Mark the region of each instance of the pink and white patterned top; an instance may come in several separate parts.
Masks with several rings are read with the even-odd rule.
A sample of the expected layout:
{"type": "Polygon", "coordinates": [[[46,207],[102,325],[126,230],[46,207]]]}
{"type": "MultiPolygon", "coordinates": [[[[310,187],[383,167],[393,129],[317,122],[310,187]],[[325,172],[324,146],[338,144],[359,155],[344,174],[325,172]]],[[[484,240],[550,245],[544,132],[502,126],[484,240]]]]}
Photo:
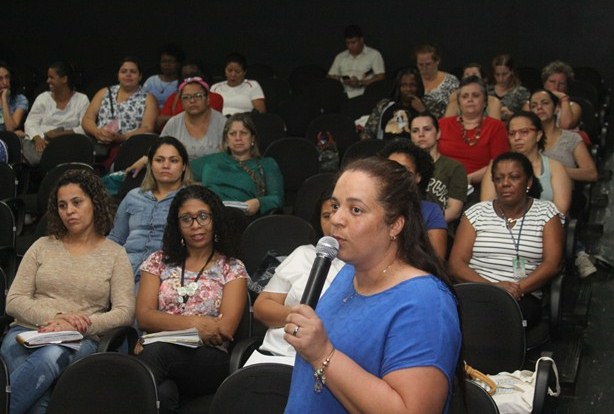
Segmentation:
{"type": "MultiPolygon", "coordinates": [[[[148,259],[141,265],[140,270],[159,277],[161,281],[158,297],[158,309],[171,314],[189,316],[193,315],[217,317],[222,300],[224,285],[236,279],[249,277],[242,262],[234,258],[229,258],[220,254],[212,267],[204,271],[197,283],[198,286],[194,295],[189,297],[185,305],[177,301],[180,297],[177,290],[181,285],[181,266],[170,266],[162,262],[164,255],[161,249],[150,255],[148,259]]],[[[193,272],[186,269],[184,277],[184,285],[186,286],[195,281],[198,272],[193,272]]]]}

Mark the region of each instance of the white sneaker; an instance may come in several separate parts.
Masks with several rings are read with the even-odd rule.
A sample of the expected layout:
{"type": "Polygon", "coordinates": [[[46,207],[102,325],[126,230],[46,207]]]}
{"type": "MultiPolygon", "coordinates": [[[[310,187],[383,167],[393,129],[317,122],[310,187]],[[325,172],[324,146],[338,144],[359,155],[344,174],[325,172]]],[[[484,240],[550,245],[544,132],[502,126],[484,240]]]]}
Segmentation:
{"type": "Polygon", "coordinates": [[[591,261],[589,256],[586,252],[582,251],[577,254],[575,261],[575,265],[581,278],[585,278],[597,272],[597,269],[591,261]]]}

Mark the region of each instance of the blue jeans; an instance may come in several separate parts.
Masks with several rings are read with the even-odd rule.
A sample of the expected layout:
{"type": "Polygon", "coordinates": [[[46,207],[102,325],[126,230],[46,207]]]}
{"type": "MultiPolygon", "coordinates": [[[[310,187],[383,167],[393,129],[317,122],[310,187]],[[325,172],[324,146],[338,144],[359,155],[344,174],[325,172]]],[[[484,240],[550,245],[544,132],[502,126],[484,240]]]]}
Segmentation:
{"type": "Polygon", "coordinates": [[[20,333],[31,329],[19,326],[13,326],[3,339],[0,352],[8,367],[11,389],[10,414],[33,413],[45,413],[50,399],[52,386],[63,371],[73,362],[95,352],[97,348],[97,342],[91,339],[83,339],[79,352],[59,345],[50,345],[39,348],[30,349],[16,342],[16,336],[20,333]]]}

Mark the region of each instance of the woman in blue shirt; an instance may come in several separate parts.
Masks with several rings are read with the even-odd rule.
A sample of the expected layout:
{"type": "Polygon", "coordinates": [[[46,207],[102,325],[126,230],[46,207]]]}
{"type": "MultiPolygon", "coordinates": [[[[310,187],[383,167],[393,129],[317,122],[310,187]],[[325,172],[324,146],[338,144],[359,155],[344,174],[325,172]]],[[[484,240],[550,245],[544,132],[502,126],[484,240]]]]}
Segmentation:
{"type": "Polygon", "coordinates": [[[128,254],[135,276],[135,283],[139,280],[138,268],[149,255],[161,248],[163,234],[171,201],[179,189],[191,183],[191,171],[188,164],[188,155],[184,146],[175,138],[167,136],[159,138],[150,148],[147,155],[148,161],[146,175],[140,187],[130,191],[122,201],[116,214],[114,226],[108,237],[119,244],[124,246],[128,254]]]}
{"type": "Polygon", "coordinates": [[[16,93],[16,88],[12,90],[11,79],[11,70],[7,63],[0,61],[0,131],[15,131],[20,127],[25,117],[29,104],[27,99],[24,95],[16,93]]]}
{"type": "Polygon", "coordinates": [[[339,242],[339,259],[348,263],[339,273],[314,310],[306,305],[295,306],[286,319],[284,339],[296,348],[297,354],[286,413],[403,412],[445,412],[449,403],[455,372],[458,368],[461,343],[461,333],[455,296],[448,282],[442,261],[437,259],[429,243],[420,214],[420,204],[413,178],[403,166],[389,160],[370,158],[349,163],[338,179],[331,199],[334,212],[331,219],[333,237],[339,242]]]}

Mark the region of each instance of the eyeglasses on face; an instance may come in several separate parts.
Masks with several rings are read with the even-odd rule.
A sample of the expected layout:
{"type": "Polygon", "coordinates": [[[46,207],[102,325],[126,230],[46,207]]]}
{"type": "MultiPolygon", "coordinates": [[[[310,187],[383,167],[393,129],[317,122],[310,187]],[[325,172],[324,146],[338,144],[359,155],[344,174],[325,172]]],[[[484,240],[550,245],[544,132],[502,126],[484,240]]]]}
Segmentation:
{"type": "Polygon", "coordinates": [[[186,94],[181,96],[181,100],[185,102],[188,102],[193,100],[198,101],[203,100],[206,96],[206,94],[202,93],[197,93],[193,94],[186,94]]]}
{"type": "Polygon", "coordinates": [[[193,224],[195,220],[199,225],[204,226],[211,222],[211,214],[206,212],[199,212],[196,216],[192,216],[188,214],[183,215],[178,217],[180,225],[185,228],[190,228],[193,224]]]}

